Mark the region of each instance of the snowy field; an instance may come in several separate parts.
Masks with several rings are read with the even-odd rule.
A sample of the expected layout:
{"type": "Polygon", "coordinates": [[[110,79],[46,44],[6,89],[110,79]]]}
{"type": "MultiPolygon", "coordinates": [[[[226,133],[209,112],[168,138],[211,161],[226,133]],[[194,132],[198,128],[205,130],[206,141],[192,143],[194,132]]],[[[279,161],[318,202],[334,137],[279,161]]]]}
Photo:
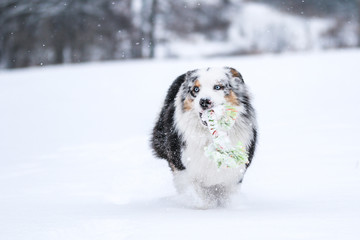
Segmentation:
{"type": "Polygon", "coordinates": [[[108,240],[113,239],[277,239],[342,239],[360,239],[360,93],[360,50],[341,51],[201,60],[134,61],[38,68],[0,72],[0,239],[8,240],[21,239],[51,240],[94,239],[108,240]],[[253,94],[259,122],[259,145],[252,165],[248,171],[241,188],[227,207],[207,210],[195,209],[191,203],[177,197],[166,162],[153,157],[148,144],[149,134],[162,104],[167,88],[176,77],[188,70],[208,66],[232,66],[242,73],[253,94]]]}

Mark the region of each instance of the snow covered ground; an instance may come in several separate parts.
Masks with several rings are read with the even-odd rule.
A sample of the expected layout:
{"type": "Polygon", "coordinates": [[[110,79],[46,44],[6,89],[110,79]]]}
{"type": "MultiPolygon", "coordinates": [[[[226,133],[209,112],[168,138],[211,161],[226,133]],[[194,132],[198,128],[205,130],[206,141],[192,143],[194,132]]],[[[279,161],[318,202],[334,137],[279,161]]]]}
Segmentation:
{"type": "Polygon", "coordinates": [[[17,239],[87,239],[253,239],[360,239],[360,118],[359,105],[360,73],[358,67],[360,60],[360,50],[341,51],[202,60],[178,61],[136,61],[39,68],[0,72],[0,239],[12,240],[17,239]],[[241,190],[227,207],[200,211],[176,195],[167,162],[153,158],[148,145],[149,134],[168,88],[173,79],[187,70],[201,67],[226,65],[237,68],[243,75],[253,93],[259,121],[259,144],[253,164],[245,177],[241,190]]]}

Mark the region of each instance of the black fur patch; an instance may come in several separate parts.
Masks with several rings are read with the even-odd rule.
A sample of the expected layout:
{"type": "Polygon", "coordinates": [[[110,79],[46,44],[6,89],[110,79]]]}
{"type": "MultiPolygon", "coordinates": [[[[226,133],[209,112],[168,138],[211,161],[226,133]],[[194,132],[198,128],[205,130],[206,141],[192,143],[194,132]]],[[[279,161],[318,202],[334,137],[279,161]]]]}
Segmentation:
{"type": "Polygon", "coordinates": [[[246,164],[246,167],[249,167],[251,163],[255,152],[257,140],[257,131],[254,127],[253,129],[253,139],[252,137],[251,143],[247,150],[248,154],[248,157],[249,163],[246,164]]]}
{"type": "Polygon", "coordinates": [[[158,120],[156,123],[152,133],[151,144],[155,154],[160,158],[166,159],[171,167],[171,163],[177,170],[184,170],[185,168],[181,161],[181,149],[185,146],[185,142],[182,139],[182,137],[175,128],[174,119],[175,108],[175,104],[174,100],[179,90],[181,85],[185,80],[185,74],[178,77],[169,88],[165,101],[158,120]]]}

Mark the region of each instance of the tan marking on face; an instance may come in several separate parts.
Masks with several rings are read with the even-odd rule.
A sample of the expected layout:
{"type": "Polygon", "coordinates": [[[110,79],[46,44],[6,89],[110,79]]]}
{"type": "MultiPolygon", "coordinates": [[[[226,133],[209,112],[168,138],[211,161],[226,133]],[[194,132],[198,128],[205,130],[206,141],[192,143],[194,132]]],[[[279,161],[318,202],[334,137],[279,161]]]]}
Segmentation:
{"type": "Polygon", "coordinates": [[[230,68],[230,70],[232,74],[233,77],[236,77],[241,78],[240,73],[233,68],[230,68]]]}
{"type": "Polygon", "coordinates": [[[240,105],[236,95],[232,90],[230,90],[230,94],[226,95],[225,97],[226,101],[232,104],[233,105],[238,106],[240,105]]]}
{"type": "Polygon", "coordinates": [[[201,86],[200,82],[198,81],[200,80],[195,80],[194,84],[194,88],[195,86],[200,88],[201,86]]]}
{"type": "Polygon", "coordinates": [[[190,111],[193,107],[193,99],[192,99],[188,97],[187,97],[184,102],[184,103],[183,107],[184,111],[190,111]]]}

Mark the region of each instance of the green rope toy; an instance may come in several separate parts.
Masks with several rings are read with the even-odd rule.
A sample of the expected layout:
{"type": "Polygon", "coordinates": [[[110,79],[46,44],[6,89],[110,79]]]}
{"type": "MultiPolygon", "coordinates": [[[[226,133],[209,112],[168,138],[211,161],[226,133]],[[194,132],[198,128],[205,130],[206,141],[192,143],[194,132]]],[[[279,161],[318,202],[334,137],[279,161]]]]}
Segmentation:
{"type": "Polygon", "coordinates": [[[230,105],[223,105],[210,109],[206,111],[202,114],[202,120],[206,122],[212,137],[212,142],[209,146],[205,147],[205,155],[212,160],[217,164],[218,168],[224,167],[225,168],[235,168],[247,163],[248,163],[248,155],[242,143],[240,142],[234,147],[231,143],[227,131],[231,129],[235,122],[238,115],[236,108],[230,105]]]}

